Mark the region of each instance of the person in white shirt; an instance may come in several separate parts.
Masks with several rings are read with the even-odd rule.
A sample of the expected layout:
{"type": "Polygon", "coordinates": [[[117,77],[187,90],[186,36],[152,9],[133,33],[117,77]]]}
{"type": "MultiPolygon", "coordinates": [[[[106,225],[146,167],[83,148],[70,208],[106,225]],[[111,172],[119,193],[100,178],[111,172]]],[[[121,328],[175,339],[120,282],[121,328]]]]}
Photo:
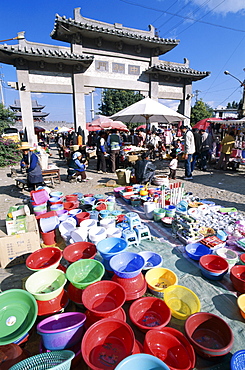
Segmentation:
{"type": "Polygon", "coordinates": [[[171,156],[172,156],[172,160],[170,161],[169,168],[170,170],[169,179],[174,179],[175,181],[176,177],[176,172],[178,165],[178,161],[177,156],[174,152],[171,156]]]}

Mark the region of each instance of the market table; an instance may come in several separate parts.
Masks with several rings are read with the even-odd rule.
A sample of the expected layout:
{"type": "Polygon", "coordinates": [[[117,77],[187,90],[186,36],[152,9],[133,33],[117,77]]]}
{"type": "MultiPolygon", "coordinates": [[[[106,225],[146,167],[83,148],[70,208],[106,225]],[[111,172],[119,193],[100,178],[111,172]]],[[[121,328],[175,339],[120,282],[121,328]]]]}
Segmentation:
{"type": "Polygon", "coordinates": [[[50,169],[42,170],[42,174],[44,181],[51,178],[55,180],[59,183],[61,182],[60,173],[60,169],[58,168],[53,168],[55,169],[50,169]]]}

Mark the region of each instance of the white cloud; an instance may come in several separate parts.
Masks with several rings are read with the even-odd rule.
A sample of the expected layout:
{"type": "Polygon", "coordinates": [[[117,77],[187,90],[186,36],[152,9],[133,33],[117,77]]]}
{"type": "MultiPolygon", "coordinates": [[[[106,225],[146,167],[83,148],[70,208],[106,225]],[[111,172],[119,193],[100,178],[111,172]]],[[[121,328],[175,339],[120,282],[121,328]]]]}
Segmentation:
{"type": "MultiPolygon", "coordinates": [[[[216,13],[221,13],[225,14],[230,12],[232,13],[236,13],[240,11],[245,11],[245,4],[244,0],[226,0],[222,2],[221,0],[209,0],[206,5],[210,10],[214,9],[213,11],[216,13]]],[[[194,4],[201,5],[203,4],[203,0],[192,0],[194,4]]]]}
{"type": "Polygon", "coordinates": [[[35,98],[39,98],[39,99],[44,97],[44,94],[42,93],[32,93],[32,96],[35,98]]]}
{"type": "Polygon", "coordinates": [[[179,100],[172,100],[164,99],[160,99],[160,103],[161,103],[175,111],[177,111],[179,104],[179,100]]]}

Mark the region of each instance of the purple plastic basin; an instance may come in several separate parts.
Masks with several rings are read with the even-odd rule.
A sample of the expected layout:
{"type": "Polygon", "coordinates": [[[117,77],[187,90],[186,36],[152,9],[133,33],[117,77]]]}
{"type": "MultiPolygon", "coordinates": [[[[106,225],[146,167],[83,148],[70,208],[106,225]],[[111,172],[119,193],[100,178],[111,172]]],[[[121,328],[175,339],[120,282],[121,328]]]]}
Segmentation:
{"type": "Polygon", "coordinates": [[[86,319],[86,315],[82,313],[78,312],[67,312],[65,313],[57,314],[49,317],[41,321],[37,326],[37,333],[42,336],[43,343],[46,349],[51,350],[61,350],[69,348],[73,346],[80,341],[83,335],[84,330],[83,326],[86,319]]]}

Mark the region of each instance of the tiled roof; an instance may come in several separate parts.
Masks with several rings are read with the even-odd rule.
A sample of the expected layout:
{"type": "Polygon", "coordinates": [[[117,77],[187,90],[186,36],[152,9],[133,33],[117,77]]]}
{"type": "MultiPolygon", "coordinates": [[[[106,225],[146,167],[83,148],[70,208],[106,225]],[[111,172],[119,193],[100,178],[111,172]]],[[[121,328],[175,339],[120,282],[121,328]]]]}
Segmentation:
{"type": "MultiPolygon", "coordinates": [[[[51,37],[55,39],[59,39],[58,34],[58,25],[64,26],[64,33],[66,33],[65,31],[73,33],[69,28],[65,28],[65,26],[74,26],[77,30],[93,31],[94,33],[98,33],[98,36],[102,34],[106,35],[123,37],[126,39],[131,39],[141,42],[146,42],[150,44],[155,44],[155,46],[167,45],[171,45],[175,46],[179,44],[179,40],[173,39],[168,39],[162,38],[155,36],[150,32],[137,30],[124,27],[117,27],[114,25],[101,22],[94,22],[85,18],[81,17],[82,21],[77,21],[77,20],[63,16],[56,15],[56,17],[53,31],[51,33],[51,37]]],[[[75,34],[75,28],[74,31],[75,34]]]]}
{"type": "Polygon", "coordinates": [[[204,71],[204,72],[196,70],[191,68],[187,65],[183,64],[179,64],[168,62],[167,63],[161,62],[160,64],[154,65],[147,70],[146,73],[161,73],[167,75],[177,76],[182,77],[189,77],[193,80],[198,80],[206,77],[210,75],[211,72],[204,71]]]}
{"type": "Polygon", "coordinates": [[[63,62],[67,61],[86,62],[93,62],[93,56],[81,55],[73,53],[67,50],[56,49],[51,47],[50,45],[45,46],[45,47],[41,44],[36,46],[30,42],[30,44],[26,43],[26,45],[19,45],[21,44],[13,45],[8,45],[6,44],[0,45],[0,52],[4,52],[10,55],[13,54],[17,57],[35,57],[50,58],[56,60],[58,59],[63,62]]]}

